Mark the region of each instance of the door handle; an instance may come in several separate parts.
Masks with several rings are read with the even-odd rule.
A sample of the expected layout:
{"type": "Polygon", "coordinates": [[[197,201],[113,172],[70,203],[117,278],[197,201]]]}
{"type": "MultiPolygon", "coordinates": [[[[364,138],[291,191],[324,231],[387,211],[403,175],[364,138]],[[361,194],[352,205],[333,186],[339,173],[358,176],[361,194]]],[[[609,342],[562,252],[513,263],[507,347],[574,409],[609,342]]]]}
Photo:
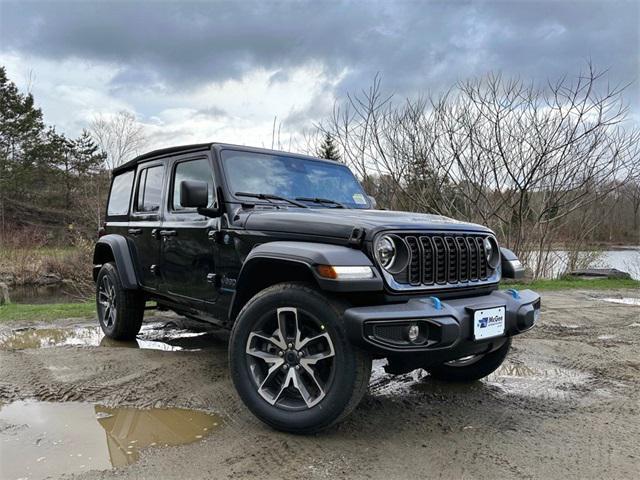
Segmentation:
{"type": "Polygon", "coordinates": [[[129,234],[132,235],[138,235],[142,234],[142,228],[129,228],[128,231],[129,234]]]}
{"type": "Polygon", "coordinates": [[[175,230],[160,230],[159,235],[162,237],[166,237],[175,236],[177,235],[177,231],[175,230]]]}

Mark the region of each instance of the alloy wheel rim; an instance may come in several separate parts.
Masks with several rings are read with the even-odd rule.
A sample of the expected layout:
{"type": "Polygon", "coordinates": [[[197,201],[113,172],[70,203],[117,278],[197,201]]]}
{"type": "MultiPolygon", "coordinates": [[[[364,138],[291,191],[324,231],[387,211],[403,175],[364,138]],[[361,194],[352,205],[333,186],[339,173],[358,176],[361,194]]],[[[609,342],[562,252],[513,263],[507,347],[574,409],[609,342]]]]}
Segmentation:
{"type": "Polygon", "coordinates": [[[245,348],[250,375],[260,396],[271,405],[289,410],[304,410],[312,408],[324,399],[334,377],[335,350],[330,336],[320,321],[312,315],[293,307],[282,307],[273,312],[257,324],[258,328],[249,334],[245,348]]]}
{"type": "Polygon", "coordinates": [[[98,301],[101,307],[102,318],[105,326],[110,327],[114,324],[116,317],[116,297],[115,286],[108,276],[104,275],[102,278],[98,292],[98,301]]]}

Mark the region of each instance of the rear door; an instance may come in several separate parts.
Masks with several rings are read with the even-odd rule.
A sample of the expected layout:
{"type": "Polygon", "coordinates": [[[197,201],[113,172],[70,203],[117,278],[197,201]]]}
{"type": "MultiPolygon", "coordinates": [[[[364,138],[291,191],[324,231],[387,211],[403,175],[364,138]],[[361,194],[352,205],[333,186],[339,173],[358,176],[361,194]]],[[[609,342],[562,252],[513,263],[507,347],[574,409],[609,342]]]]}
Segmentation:
{"type": "Polygon", "coordinates": [[[157,290],[159,285],[160,263],[160,253],[161,207],[163,195],[165,168],[164,162],[149,162],[139,165],[136,180],[136,185],[133,198],[132,207],[127,233],[138,270],[138,275],[143,287],[149,290],[157,290]]]}
{"type": "Polygon", "coordinates": [[[205,181],[208,183],[209,207],[216,207],[216,201],[214,177],[211,161],[208,152],[177,157],[171,161],[167,184],[167,199],[162,230],[165,234],[162,240],[162,290],[175,298],[182,298],[190,303],[201,302],[201,307],[206,309],[207,305],[216,301],[218,293],[216,287],[216,245],[209,233],[217,230],[219,218],[211,219],[198,214],[195,208],[183,208],[180,202],[180,182],[187,180],[205,181]]]}

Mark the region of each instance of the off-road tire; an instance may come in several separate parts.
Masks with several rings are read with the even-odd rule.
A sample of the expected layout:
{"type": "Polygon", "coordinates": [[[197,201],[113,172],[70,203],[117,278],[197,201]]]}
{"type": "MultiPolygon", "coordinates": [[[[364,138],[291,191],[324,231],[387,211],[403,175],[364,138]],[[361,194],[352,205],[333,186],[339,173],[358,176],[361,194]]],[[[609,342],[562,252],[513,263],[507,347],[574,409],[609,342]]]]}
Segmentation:
{"type": "Polygon", "coordinates": [[[443,364],[428,367],[427,370],[434,379],[449,382],[458,382],[462,383],[476,381],[489,375],[499,368],[505,359],[510,349],[511,343],[511,338],[508,338],[502,346],[492,352],[485,354],[479,359],[470,365],[462,366],[455,366],[443,364]]]}
{"type": "Polygon", "coordinates": [[[254,296],[241,310],[232,329],[229,345],[229,357],[231,377],[240,397],[252,413],[265,423],[276,429],[293,433],[305,434],[314,433],[325,429],[341,421],[353,411],[367,391],[371,372],[371,358],[368,353],[352,345],[347,338],[342,317],[345,305],[329,298],[307,284],[299,283],[281,283],[267,288],[254,296]],[[333,344],[335,355],[333,366],[333,380],[324,397],[317,404],[303,411],[288,411],[268,402],[258,392],[258,388],[249,371],[249,356],[246,352],[249,336],[260,320],[271,311],[276,314],[278,308],[292,307],[312,313],[322,320],[333,344]]]}
{"type": "Polygon", "coordinates": [[[99,271],[96,282],[96,301],[98,317],[100,325],[105,335],[111,339],[120,340],[133,340],[139,332],[143,321],[145,305],[144,295],[139,290],[128,290],[123,288],[115,263],[111,262],[104,264],[99,271]],[[104,277],[107,277],[107,283],[113,286],[113,290],[115,301],[115,312],[111,319],[105,318],[105,307],[101,303],[101,287],[105,282],[104,277]]]}

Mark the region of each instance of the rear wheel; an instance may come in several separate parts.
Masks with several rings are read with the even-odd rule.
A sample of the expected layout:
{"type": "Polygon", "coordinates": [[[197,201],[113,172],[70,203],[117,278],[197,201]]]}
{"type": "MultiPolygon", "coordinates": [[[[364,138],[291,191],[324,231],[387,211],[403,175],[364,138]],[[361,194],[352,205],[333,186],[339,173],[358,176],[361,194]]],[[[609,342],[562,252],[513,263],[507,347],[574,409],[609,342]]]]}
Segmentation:
{"type": "Polygon", "coordinates": [[[435,378],[442,381],[459,382],[471,382],[486,377],[500,367],[509,352],[511,344],[511,338],[508,338],[502,346],[495,350],[486,354],[472,355],[437,365],[428,367],[426,370],[435,378]]]}
{"type": "Polygon", "coordinates": [[[142,293],[136,290],[127,290],[123,289],[117,269],[113,261],[103,265],[99,271],[96,283],[96,295],[97,313],[101,328],[107,337],[117,340],[133,340],[140,330],[144,314],[145,301],[142,293]]]}
{"type": "Polygon", "coordinates": [[[244,403],[261,420],[277,429],[297,433],[310,433],[324,429],[343,419],[355,408],[366,391],[371,371],[371,360],[369,355],[350,344],[346,337],[342,321],[342,308],[319,292],[302,284],[289,283],[272,286],[254,296],[241,311],[232,330],[229,352],[232,379],[244,403]]]}

